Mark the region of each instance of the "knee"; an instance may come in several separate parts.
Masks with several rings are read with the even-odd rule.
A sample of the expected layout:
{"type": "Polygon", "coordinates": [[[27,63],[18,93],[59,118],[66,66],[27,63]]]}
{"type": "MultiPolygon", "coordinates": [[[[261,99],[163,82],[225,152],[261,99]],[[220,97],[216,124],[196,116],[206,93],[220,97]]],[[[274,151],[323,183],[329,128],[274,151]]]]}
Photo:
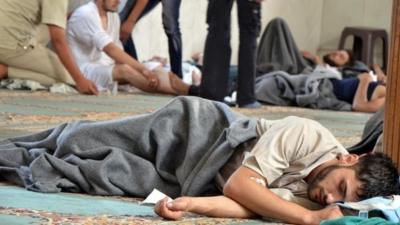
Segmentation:
{"type": "Polygon", "coordinates": [[[122,64],[115,67],[115,69],[114,78],[122,80],[126,80],[129,75],[132,74],[132,68],[128,65],[126,64],[122,64]]]}
{"type": "Polygon", "coordinates": [[[268,23],[270,24],[274,24],[279,25],[286,24],[286,22],[283,18],[279,17],[277,17],[273,19],[268,23]]]}

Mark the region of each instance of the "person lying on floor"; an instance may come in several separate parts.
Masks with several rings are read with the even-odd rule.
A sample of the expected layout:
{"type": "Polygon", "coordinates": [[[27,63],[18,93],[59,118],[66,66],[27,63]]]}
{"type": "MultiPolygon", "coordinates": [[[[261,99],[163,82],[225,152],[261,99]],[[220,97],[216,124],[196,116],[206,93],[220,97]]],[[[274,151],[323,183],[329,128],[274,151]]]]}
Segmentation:
{"type": "Polygon", "coordinates": [[[354,59],[349,51],[342,50],[338,50],[326,55],[324,60],[317,56],[306,51],[300,51],[297,47],[291,32],[288,26],[284,20],[279,17],[270,21],[264,34],[259,53],[259,60],[271,60],[264,62],[264,69],[270,68],[268,75],[281,76],[273,80],[270,76],[259,76],[256,81],[256,94],[258,100],[266,103],[279,105],[283,104],[307,107],[311,107],[323,105],[321,109],[344,110],[350,110],[364,112],[376,112],[385,102],[386,89],[382,81],[386,77],[376,64],[375,68],[379,73],[379,81],[374,82],[368,73],[362,73],[355,77],[347,77],[342,79],[343,75],[342,71],[337,68],[345,67],[354,64],[354,59]],[[330,98],[327,105],[323,104],[324,98],[330,98]],[[282,71],[287,75],[297,75],[298,77],[282,76],[282,71]],[[268,50],[273,52],[269,54],[260,54],[268,50]],[[313,77],[307,78],[307,76],[298,76],[311,74],[313,77]],[[316,98],[314,93],[319,93],[320,98],[316,98]],[[312,80],[313,84],[311,86],[307,80],[312,80]],[[284,83],[279,85],[277,79],[284,83]],[[319,79],[319,84],[314,80],[319,79]],[[305,105],[303,99],[307,99],[305,105]],[[317,65],[311,68],[310,65],[317,65]],[[327,82],[322,80],[327,78],[327,82]],[[308,92],[310,86],[312,90],[308,92]],[[271,87],[275,85],[280,87],[271,87]]]}
{"type": "Polygon", "coordinates": [[[114,81],[121,83],[126,83],[136,87],[144,91],[170,94],[177,95],[187,93],[188,86],[184,84],[182,80],[172,73],[168,73],[161,71],[151,71],[133,58],[123,51],[122,45],[119,39],[120,29],[120,21],[118,13],[118,7],[121,1],[109,0],[95,0],[81,6],[73,12],[68,21],[68,27],[67,31],[68,37],[68,41],[77,60],[80,68],[85,77],[93,81],[100,90],[108,90],[114,81]]]}
{"type": "Polygon", "coordinates": [[[86,79],[79,69],[66,39],[65,29],[67,22],[67,7],[68,1],[40,0],[9,0],[1,2],[0,13],[0,80],[8,78],[12,79],[31,80],[38,82],[42,85],[47,86],[60,82],[75,86],[78,91],[83,94],[97,94],[98,92],[95,85],[90,80],[86,79]],[[48,43],[38,43],[38,28],[40,24],[45,24],[48,28],[52,45],[55,52],[44,46],[48,43]]]}
{"type": "Polygon", "coordinates": [[[25,187],[29,190],[44,192],[82,192],[98,195],[126,195],[145,198],[155,188],[177,200],[170,202],[161,201],[155,211],[165,218],[179,219],[184,211],[195,212],[209,216],[251,218],[257,215],[273,218],[296,224],[318,224],[322,220],[342,216],[338,208],[332,207],[321,209],[321,207],[339,201],[355,201],[376,196],[385,196],[398,193],[398,173],[391,160],[383,154],[368,154],[360,156],[349,153],[328,130],[316,121],[293,116],[276,120],[246,117],[234,112],[225,104],[194,97],[179,96],[163,107],[151,113],[115,120],[98,122],[80,121],[63,124],[49,130],[23,137],[11,138],[0,142],[0,176],[8,181],[25,187]],[[179,196],[198,196],[201,198],[183,197],[179,196]]]}
{"type": "MultiPolygon", "coordinates": [[[[386,90],[386,76],[378,64],[373,65],[376,74],[375,81],[374,76],[369,73],[362,73],[355,77],[349,77],[341,79],[329,79],[332,82],[334,94],[338,99],[352,104],[352,110],[362,112],[376,112],[385,104],[386,90]]],[[[328,64],[330,66],[338,64],[342,64],[346,61],[348,53],[345,51],[339,51],[337,54],[327,55],[323,57],[325,58],[329,57],[328,64]]],[[[305,51],[303,51],[304,56],[314,62],[315,64],[325,66],[327,59],[323,60],[318,56],[305,51]]]]}
{"type": "MultiPolygon", "coordinates": [[[[303,52],[299,50],[288,25],[284,19],[280,18],[275,18],[270,21],[266,27],[259,44],[257,56],[257,71],[259,76],[272,71],[284,71],[290,74],[294,74],[309,73],[318,64],[303,55],[303,52]]],[[[353,76],[357,76],[358,73],[364,72],[368,72],[369,68],[363,63],[355,59],[352,52],[348,50],[336,50],[326,54],[323,58],[323,62],[332,66],[338,68],[343,75],[343,77],[353,76]]]]}
{"type": "MultiPolygon", "coordinates": [[[[190,61],[184,61],[181,66],[182,70],[182,81],[189,85],[199,85],[201,82],[201,78],[202,74],[200,69],[193,63],[190,61]]],[[[160,56],[154,56],[150,59],[142,62],[144,65],[151,70],[153,69],[153,68],[157,70],[161,69],[165,72],[171,72],[171,66],[168,62],[168,59],[160,56]]]]}

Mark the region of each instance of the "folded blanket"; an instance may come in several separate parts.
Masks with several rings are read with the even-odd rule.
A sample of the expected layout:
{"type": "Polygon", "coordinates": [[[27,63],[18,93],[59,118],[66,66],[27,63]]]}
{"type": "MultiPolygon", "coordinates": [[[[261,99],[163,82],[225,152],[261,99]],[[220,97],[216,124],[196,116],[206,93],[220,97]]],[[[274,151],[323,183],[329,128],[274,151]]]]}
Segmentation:
{"type": "Polygon", "coordinates": [[[331,81],[328,79],[341,79],[340,74],[335,73],[332,71],[321,66],[318,66],[311,74],[299,74],[295,76],[289,74],[283,71],[275,71],[256,78],[255,88],[255,92],[257,100],[268,104],[284,106],[296,106],[319,109],[325,109],[345,111],[350,111],[352,106],[348,103],[337,99],[333,91],[333,87],[331,81]]]}
{"type": "Polygon", "coordinates": [[[232,154],[236,146],[243,142],[256,137],[256,119],[251,119],[235,114],[224,104],[193,97],[178,97],[162,108],[152,113],[117,120],[100,122],[79,121],[60,125],[52,129],[37,134],[0,141],[0,176],[11,182],[24,186],[30,190],[44,192],[56,192],[60,191],[75,192],[81,192],[100,195],[128,195],[140,197],[146,197],[155,187],[173,198],[182,195],[194,196],[215,194],[217,190],[214,184],[214,179],[218,171],[226,162],[232,154]]]}

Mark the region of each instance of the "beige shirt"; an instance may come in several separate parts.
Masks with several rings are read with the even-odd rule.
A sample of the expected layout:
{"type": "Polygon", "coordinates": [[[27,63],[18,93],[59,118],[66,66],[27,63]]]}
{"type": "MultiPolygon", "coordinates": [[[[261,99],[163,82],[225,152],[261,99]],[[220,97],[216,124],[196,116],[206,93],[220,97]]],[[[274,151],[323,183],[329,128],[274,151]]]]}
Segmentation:
{"type": "Polygon", "coordinates": [[[243,161],[243,165],[252,169],[264,177],[267,181],[270,189],[285,199],[290,201],[299,203],[309,208],[315,208],[309,205],[305,199],[296,199],[293,195],[307,199],[307,184],[303,179],[317,166],[325,162],[335,158],[338,153],[348,154],[347,150],[340,144],[330,132],[316,121],[297,117],[291,116],[280,120],[270,120],[260,119],[258,125],[257,130],[261,135],[257,143],[251,151],[246,153],[243,161]],[[304,200],[305,203],[299,202],[304,200]]]}
{"type": "Polygon", "coordinates": [[[19,48],[17,47],[27,48],[36,44],[35,36],[38,25],[42,23],[45,24],[55,25],[64,28],[66,27],[66,20],[68,0],[1,0],[0,15],[0,48],[11,49],[11,50],[19,48]]]}

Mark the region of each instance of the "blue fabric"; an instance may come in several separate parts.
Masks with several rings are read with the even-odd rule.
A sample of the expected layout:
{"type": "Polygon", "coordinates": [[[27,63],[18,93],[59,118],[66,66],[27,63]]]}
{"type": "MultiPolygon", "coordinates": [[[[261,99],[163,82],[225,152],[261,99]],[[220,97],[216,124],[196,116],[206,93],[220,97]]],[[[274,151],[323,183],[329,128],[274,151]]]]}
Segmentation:
{"type": "Polygon", "coordinates": [[[377,218],[377,217],[366,219],[358,217],[348,216],[333,220],[327,220],[322,222],[321,225],[395,225],[399,223],[393,223],[388,221],[381,218],[377,218]]]}
{"type": "MultiPolygon", "coordinates": [[[[351,104],[352,104],[359,84],[359,79],[356,77],[350,77],[352,78],[347,78],[340,80],[335,79],[331,79],[331,81],[333,85],[333,89],[334,93],[339,100],[345,101],[351,104]]],[[[367,99],[370,100],[374,91],[379,84],[377,83],[379,82],[371,82],[368,87],[367,94],[367,99]]]]}
{"type": "Polygon", "coordinates": [[[375,211],[380,211],[384,215],[387,220],[391,222],[400,223],[400,200],[399,196],[395,197],[376,197],[361,201],[357,203],[336,203],[341,207],[355,210],[359,210],[359,217],[368,218],[368,212],[375,211]]]}

